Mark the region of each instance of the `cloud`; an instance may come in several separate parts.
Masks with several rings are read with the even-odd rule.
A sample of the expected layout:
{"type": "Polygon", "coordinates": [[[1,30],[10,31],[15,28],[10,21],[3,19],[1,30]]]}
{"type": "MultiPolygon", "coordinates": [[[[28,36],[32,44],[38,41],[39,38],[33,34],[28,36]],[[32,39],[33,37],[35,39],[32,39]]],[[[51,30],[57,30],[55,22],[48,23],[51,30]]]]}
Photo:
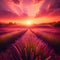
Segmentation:
{"type": "Polygon", "coordinates": [[[37,14],[36,17],[45,16],[46,15],[55,16],[60,15],[59,13],[60,11],[60,0],[45,0],[41,7],[40,6],[40,10],[37,14]]]}
{"type": "Polygon", "coordinates": [[[60,15],[60,0],[53,0],[52,2],[51,0],[50,6],[48,10],[48,15],[55,16],[56,16],[60,15]]]}
{"type": "Polygon", "coordinates": [[[19,4],[20,2],[20,0],[13,0],[14,3],[19,4]]]}
{"type": "Polygon", "coordinates": [[[60,16],[60,8],[56,9],[48,14],[50,16],[60,16]]]}
{"type": "Polygon", "coordinates": [[[15,19],[23,18],[28,16],[27,13],[23,12],[19,6],[20,5],[18,5],[11,0],[1,0],[0,3],[0,18],[4,19],[2,18],[12,19],[10,18],[15,19]]]}
{"type": "Polygon", "coordinates": [[[30,0],[32,1],[27,0],[29,1],[29,4],[27,6],[27,2],[23,3],[23,9],[24,7],[23,11],[25,8],[25,10],[28,15],[28,16],[35,17],[36,15],[39,11],[39,9],[44,1],[42,0],[39,1],[35,0],[30,0]]]}
{"type": "Polygon", "coordinates": [[[60,0],[53,0],[52,2],[51,0],[51,4],[50,9],[53,9],[60,8],[60,0]]]}
{"type": "Polygon", "coordinates": [[[0,10],[0,19],[10,19],[13,18],[11,19],[18,17],[17,15],[9,11],[4,10],[0,10]]]}
{"type": "Polygon", "coordinates": [[[43,2],[42,0],[1,0],[0,4],[1,2],[0,7],[1,5],[0,10],[2,7],[2,10],[8,11],[15,14],[19,16],[25,13],[26,14],[29,16],[33,17],[36,16],[36,15],[39,11],[39,9],[43,2]]]}
{"type": "Polygon", "coordinates": [[[10,14],[14,15],[14,14],[18,16],[26,16],[29,17],[27,16],[34,17],[38,17],[46,15],[52,15],[50,16],[55,15],[59,15],[60,5],[60,0],[0,0],[0,15],[3,14],[3,15],[5,14],[8,15],[8,14],[12,15],[10,14]]]}
{"type": "Polygon", "coordinates": [[[0,15],[5,15],[5,13],[8,17],[8,13],[10,15],[14,15],[14,14],[19,16],[23,14],[23,13],[19,6],[18,6],[11,0],[4,0],[0,1],[0,15]]]}

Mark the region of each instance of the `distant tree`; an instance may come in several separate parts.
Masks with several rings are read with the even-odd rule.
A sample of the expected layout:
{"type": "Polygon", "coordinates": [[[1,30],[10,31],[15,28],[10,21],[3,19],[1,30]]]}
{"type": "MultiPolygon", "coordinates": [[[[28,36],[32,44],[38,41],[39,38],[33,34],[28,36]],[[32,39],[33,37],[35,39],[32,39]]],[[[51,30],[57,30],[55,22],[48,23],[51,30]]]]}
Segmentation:
{"type": "Polygon", "coordinates": [[[9,21],[9,25],[12,25],[14,23],[10,22],[9,21]]]}
{"type": "Polygon", "coordinates": [[[0,23],[0,27],[2,27],[2,23],[0,23]]]}
{"type": "Polygon", "coordinates": [[[60,27],[60,21],[56,23],[55,22],[54,27],[60,27]]]}
{"type": "Polygon", "coordinates": [[[0,28],[3,27],[7,26],[6,25],[6,24],[0,22],[0,28]]]}

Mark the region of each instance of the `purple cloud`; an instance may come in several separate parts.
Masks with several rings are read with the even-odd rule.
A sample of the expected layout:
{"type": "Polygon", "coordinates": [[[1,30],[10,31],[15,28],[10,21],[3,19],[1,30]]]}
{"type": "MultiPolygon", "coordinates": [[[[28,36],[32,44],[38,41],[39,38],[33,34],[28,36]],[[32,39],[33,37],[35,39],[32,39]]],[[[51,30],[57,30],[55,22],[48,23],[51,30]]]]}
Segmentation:
{"type": "Polygon", "coordinates": [[[20,2],[20,0],[13,0],[14,3],[19,4],[20,2]]]}
{"type": "Polygon", "coordinates": [[[60,13],[60,0],[45,0],[45,1],[40,8],[40,10],[36,16],[37,17],[39,17],[45,15],[52,15],[53,16],[60,15],[59,11],[60,13]]]}

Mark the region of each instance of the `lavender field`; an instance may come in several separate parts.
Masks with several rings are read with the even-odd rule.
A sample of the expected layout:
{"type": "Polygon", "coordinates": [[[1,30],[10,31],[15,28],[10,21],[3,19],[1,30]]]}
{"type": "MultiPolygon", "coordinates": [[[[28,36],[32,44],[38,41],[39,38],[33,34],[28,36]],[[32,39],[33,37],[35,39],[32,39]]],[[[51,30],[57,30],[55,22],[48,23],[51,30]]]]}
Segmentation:
{"type": "Polygon", "coordinates": [[[29,29],[25,28],[10,28],[12,27],[8,28],[10,27],[6,27],[4,28],[0,28],[0,60],[60,60],[60,28],[53,28],[55,27],[51,28],[53,27],[49,28],[41,28],[43,27],[39,28],[27,28],[29,29]]]}

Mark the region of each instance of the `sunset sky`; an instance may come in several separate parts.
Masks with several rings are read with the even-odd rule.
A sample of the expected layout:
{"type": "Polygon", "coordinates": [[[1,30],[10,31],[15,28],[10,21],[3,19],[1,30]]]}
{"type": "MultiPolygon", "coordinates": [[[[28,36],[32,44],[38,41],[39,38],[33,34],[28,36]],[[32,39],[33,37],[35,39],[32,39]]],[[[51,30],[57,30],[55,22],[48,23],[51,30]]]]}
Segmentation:
{"type": "Polygon", "coordinates": [[[25,21],[26,20],[30,20],[34,23],[40,23],[49,22],[60,21],[60,0],[0,0],[0,22],[12,22],[10,21],[14,22],[18,22],[16,23],[20,22],[21,23],[25,21]]]}

